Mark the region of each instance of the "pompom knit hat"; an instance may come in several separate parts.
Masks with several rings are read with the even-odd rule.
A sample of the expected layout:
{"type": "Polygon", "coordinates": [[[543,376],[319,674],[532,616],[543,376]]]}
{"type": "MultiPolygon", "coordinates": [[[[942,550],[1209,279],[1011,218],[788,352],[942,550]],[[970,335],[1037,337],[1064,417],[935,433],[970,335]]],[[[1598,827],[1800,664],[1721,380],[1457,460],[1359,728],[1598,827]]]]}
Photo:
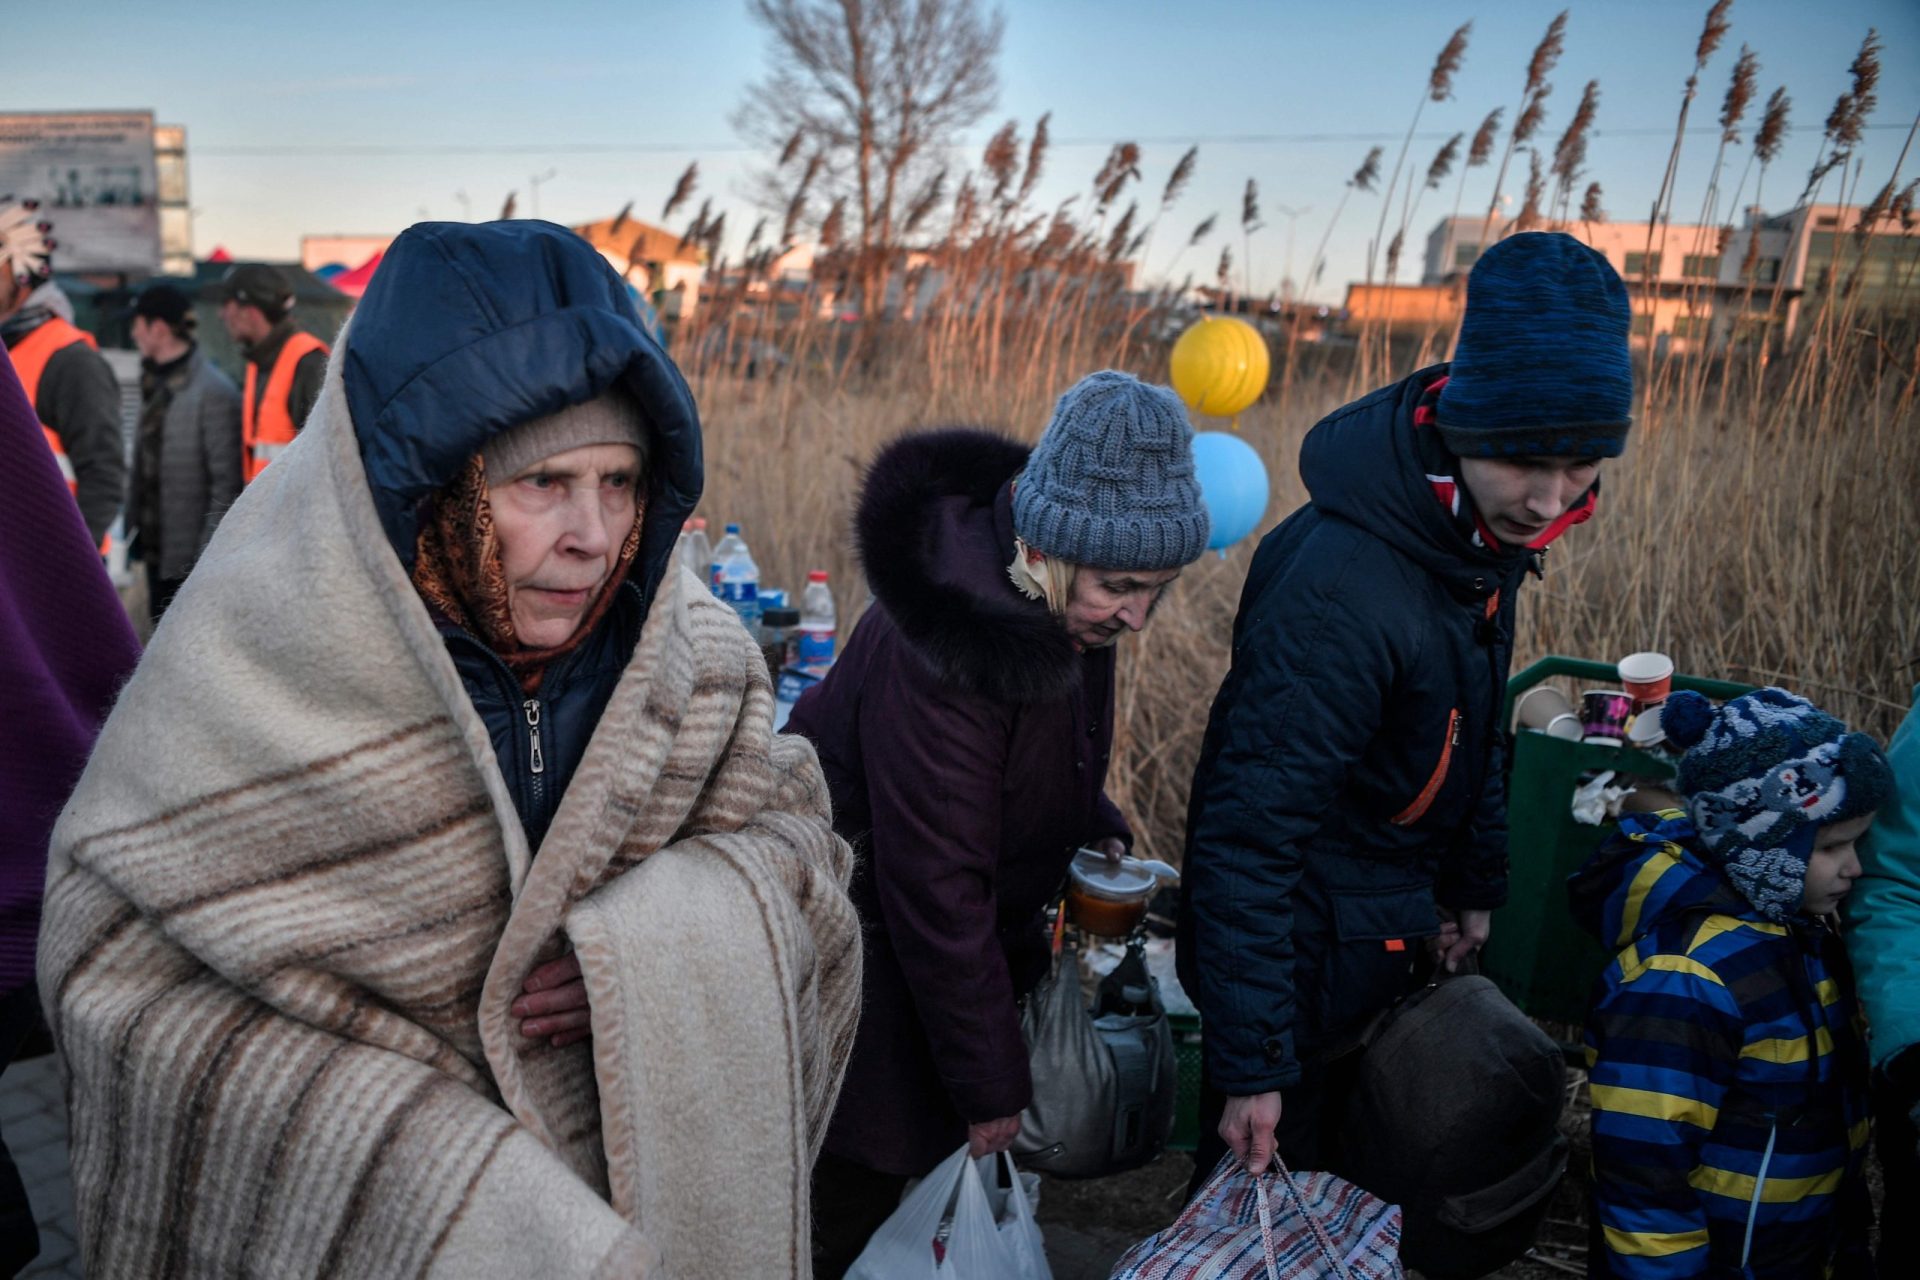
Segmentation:
{"type": "Polygon", "coordinates": [[[1632,379],[1628,340],[1631,312],[1624,283],[1604,256],[1565,233],[1530,232],[1509,236],[1484,251],[1468,276],[1466,309],[1458,345],[1436,407],[1438,432],[1449,450],[1462,457],[1613,457],[1623,453],[1631,419],[1632,379]]]}
{"type": "Polygon", "coordinates": [[[1211,523],[1197,483],[1191,447],[1192,434],[1182,402],[1168,387],[1147,384],[1123,372],[1109,370],[1088,375],[1059,397],[1052,419],[1018,479],[1013,504],[1015,532],[1032,549],[1075,564],[1111,570],[1163,570],[1191,564],[1205,550],[1211,523]]]}
{"type": "Polygon", "coordinates": [[[1817,828],[1865,816],[1880,807],[1892,790],[1892,771],[1882,748],[1868,735],[1853,731],[1800,696],[1770,686],[1717,706],[1691,690],[1674,693],[1661,709],[1661,725],[1669,741],[1684,748],[1676,780],[1706,853],[1763,917],[1780,923],[1798,912],[1817,828]]]}

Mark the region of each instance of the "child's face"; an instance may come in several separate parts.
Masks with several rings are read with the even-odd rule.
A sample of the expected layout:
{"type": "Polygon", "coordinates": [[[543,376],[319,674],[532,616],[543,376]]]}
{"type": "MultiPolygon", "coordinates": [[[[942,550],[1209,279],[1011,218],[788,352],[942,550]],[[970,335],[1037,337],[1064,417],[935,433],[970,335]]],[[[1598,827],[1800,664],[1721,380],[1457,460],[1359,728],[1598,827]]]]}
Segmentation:
{"type": "Polygon", "coordinates": [[[1846,822],[1824,825],[1818,829],[1812,854],[1809,859],[1802,904],[1803,912],[1819,917],[1831,913],[1849,892],[1862,869],[1854,846],[1871,825],[1874,816],[1870,814],[1846,822]]]}

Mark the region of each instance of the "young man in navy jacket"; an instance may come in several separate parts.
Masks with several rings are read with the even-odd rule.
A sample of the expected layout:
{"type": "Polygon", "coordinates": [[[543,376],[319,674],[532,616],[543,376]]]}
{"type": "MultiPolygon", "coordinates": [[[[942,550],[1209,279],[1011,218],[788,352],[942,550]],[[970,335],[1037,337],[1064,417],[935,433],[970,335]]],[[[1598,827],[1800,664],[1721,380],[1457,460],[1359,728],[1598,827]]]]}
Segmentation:
{"type": "Polygon", "coordinates": [[[1414,954],[1426,946],[1451,970],[1487,940],[1490,912],[1506,900],[1507,861],[1502,710],[1519,584],[1560,534],[1594,514],[1601,460],[1623,453],[1630,421],[1629,305],[1621,279],[1603,256],[1563,233],[1524,233],[1492,245],[1472,270],[1457,356],[1337,410],[1308,433],[1299,465],[1312,500],[1262,539],[1235,620],[1232,665],[1213,705],[1190,801],[1179,953],[1182,982],[1204,1015],[1204,1085],[1196,1185],[1228,1147],[1253,1170],[1265,1169],[1276,1146],[1291,1166],[1322,1168],[1338,1076],[1328,1064],[1368,1021],[1411,987],[1414,954]]]}

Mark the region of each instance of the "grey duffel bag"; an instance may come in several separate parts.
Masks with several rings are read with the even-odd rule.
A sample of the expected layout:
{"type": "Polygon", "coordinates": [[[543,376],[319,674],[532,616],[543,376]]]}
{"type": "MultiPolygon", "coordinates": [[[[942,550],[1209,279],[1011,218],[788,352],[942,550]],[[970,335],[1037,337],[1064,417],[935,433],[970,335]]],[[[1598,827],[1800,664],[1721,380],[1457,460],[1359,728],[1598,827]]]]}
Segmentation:
{"type": "Polygon", "coordinates": [[[1022,1166],[1066,1177],[1097,1177],[1137,1167],[1162,1151],[1172,1126],[1177,1079],[1172,1028],[1136,945],[1113,973],[1103,978],[1093,1011],[1082,1002],[1077,951],[1070,946],[1062,952],[1052,973],[1032,992],[1022,1013],[1022,1029],[1029,1049],[1033,1096],[1011,1150],[1022,1166]]]}

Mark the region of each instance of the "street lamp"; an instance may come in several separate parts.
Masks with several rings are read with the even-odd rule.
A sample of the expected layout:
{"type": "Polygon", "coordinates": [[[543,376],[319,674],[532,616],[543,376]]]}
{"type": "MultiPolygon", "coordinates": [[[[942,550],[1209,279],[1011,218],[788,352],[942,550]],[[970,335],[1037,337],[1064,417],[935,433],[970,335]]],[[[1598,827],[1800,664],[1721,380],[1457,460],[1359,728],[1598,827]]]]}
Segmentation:
{"type": "Polygon", "coordinates": [[[1276,205],[1275,210],[1286,218],[1287,223],[1282,280],[1282,302],[1291,304],[1293,289],[1292,266],[1295,221],[1300,216],[1311,212],[1312,206],[1296,208],[1285,205],[1276,205]]]}
{"type": "Polygon", "coordinates": [[[556,169],[550,168],[543,173],[531,176],[529,180],[530,200],[533,217],[537,219],[540,215],[539,200],[539,189],[542,184],[556,176],[556,169]]]}

